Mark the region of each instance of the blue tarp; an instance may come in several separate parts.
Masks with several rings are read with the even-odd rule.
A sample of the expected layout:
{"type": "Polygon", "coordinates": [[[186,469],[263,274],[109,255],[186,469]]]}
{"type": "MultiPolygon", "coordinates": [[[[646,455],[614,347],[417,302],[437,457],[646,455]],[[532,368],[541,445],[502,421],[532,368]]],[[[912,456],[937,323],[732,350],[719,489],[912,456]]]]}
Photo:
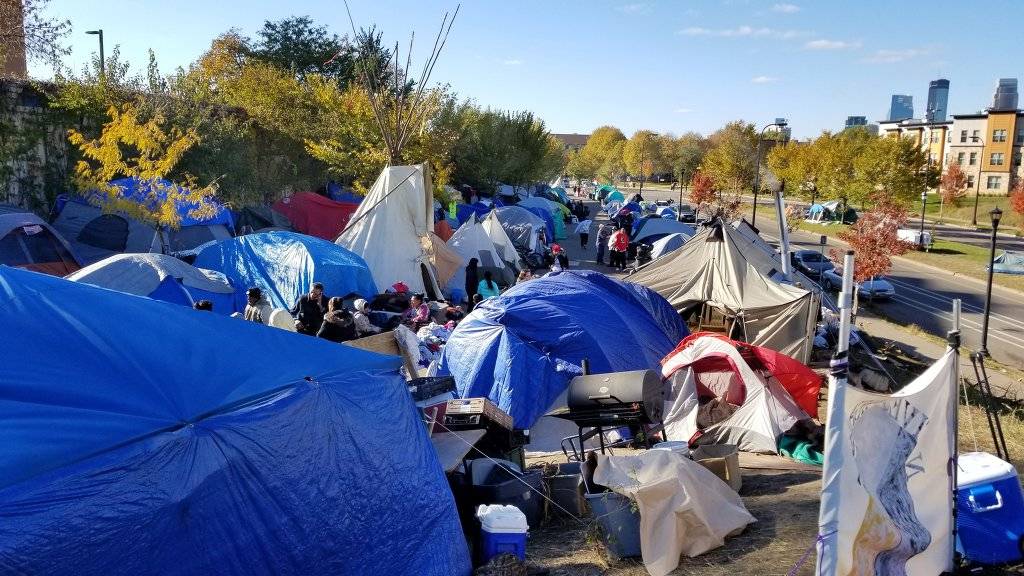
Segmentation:
{"type": "Polygon", "coordinates": [[[533,207],[524,207],[529,211],[545,221],[546,235],[547,243],[554,242],[557,238],[555,232],[555,225],[553,217],[549,211],[541,208],[533,207]]]}
{"type": "Polygon", "coordinates": [[[329,182],[327,186],[327,196],[331,199],[338,202],[343,202],[360,204],[364,197],[344,188],[336,182],[329,182]]]}
{"type": "Polygon", "coordinates": [[[457,326],[443,351],[439,372],[454,375],[460,397],[487,397],[512,416],[517,428],[529,428],[547,411],[573,378],[581,373],[581,360],[588,357],[592,372],[599,373],[643,369],[658,369],[659,363],[688,333],[686,326],[669,303],[656,293],[644,287],[615,280],[595,271],[566,271],[516,285],[497,298],[487,299],[457,326]]]}
{"type": "Polygon", "coordinates": [[[492,208],[480,202],[477,202],[473,204],[458,204],[456,207],[456,213],[459,224],[460,225],[466,222],[474,215],[484,218],[490,211],[492,208]]]}
{"type": "Polygon", "coordinates": [[[132,574],[193,575],[469,574],[469,560],[450,490],[398,369],[400,360],[255,324],[0,266],[0,336],[4,366],[0,378],[0,573],[97,575],[132,574]]]}
{"type": "MultiPolygon", "coordinates": [[[[162,199],[166,197],[165,189],[175,186],[170,182],[162,179],[144,180],[132,177],[119,179],[110,181],[109,184],[118,187],[121,191],[121,197],[143,203],[149,202],[153,207],[151,195],[152,183],[157,183],[155,196],[162,199]]],[[[218,202],[212,201],[216,213],[209,219],[196,219],[189,214],[198,206],[194,203],[182,202],[177,202],[176,207],[182,228],[197,225],[212,225],[221,224],[234,232],[234,221],[232,213],[218,202]]],[[[105,196],[95,192],[85,194],[85,201],[93,196],[101,206],[105,196]]]]}
{"type": "Polygon", "coordinates": [[[239,288],[243,299],[246,288],[257,286],[261,288],[275,307],[291,308],[301,295],[308,292],[313,282],[323,282],[326,295],[344,297],[354,292],[367,299],[378,293],[371,272],[361,257],[335,243],[303,234],[284,231],[272,231],[243,236],[207,244],[198,250],[194,266],[222,272],[234,287],[239,288]]]}

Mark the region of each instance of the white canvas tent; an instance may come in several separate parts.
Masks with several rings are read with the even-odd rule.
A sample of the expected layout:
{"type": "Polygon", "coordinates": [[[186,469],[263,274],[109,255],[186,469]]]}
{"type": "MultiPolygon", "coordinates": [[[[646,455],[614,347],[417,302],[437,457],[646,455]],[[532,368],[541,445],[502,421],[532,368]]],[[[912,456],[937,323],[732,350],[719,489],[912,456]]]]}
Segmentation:
{"type": "Polygon", "coordinates": [[[498,218],[496,213],[493,209],[481,223],[482,227],[505,263],[513,266],[518,270],[520,267],[520,258],[512,240],[506,232],[498,218]]]}
{"type": "Polygon", "coordinates": [[[810,359],[821,296],[803,288],[780,282],[781,270],[774,258],[760,250],[749,249],[748,242],[730,226],[718,222],[699,233],[676,250],[650,263],[629,277],[629,281],[649,287],[664,296],[679,312],[703,314],[707,307],[717,310],[731,321],[730,334],[740,340],[779,351],[804,363],[810,359]]]}
{"type": "Polygon", "coordinates": [[[444,243],[433,240],[433,193],[428,167],[423,165],[385,167],[351,218],[349,224],[335,242],[362,257],[366,262],[378,287],[383,290],[401,280],[414,292],[421,292],[432,298],[440,298],[441,292],[434,255],[439,251],[437,245],[444,243]]]}
{"type": "Polygon", "coordinates": [[[509,285],[515,282],[515,273],[506,265],[502,256],[496,248],[483,226],[473,216],[459,227],[446,244],[461,257],[461,264],[447,285],[449,293],[453,289],[463,289],[466,278],[466,272],[465,267],[471,259],[477,258],[481,278],[485,271],[491,271],[496,281],[509,285]]]}

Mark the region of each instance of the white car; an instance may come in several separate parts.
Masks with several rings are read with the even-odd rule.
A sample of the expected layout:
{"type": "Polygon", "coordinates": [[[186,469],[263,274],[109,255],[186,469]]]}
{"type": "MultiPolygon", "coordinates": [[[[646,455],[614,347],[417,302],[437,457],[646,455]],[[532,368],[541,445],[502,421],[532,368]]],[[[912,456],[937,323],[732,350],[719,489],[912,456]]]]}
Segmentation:
{"type": "MultiPolygon", "coordinates": [[[[881,300],[893,298],[896,292],[894,285],[883,277],[876,277],[864,282],[855,284],[859,299],[877,299],[881,300]]],[[[843,272],[841,268],[834,268],[822,272],[820,285],[824,288],[838,291],[842,289],[842,278],[843,272]]]]}

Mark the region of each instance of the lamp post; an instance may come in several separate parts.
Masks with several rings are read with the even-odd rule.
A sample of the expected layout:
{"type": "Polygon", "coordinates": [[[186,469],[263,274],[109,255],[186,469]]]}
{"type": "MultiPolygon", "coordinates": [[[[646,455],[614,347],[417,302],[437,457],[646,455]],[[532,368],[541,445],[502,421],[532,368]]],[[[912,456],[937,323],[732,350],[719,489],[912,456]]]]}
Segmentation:
{"type": "Polygon", "coordinates": [[[756,225],[756,220],[759,190],[760,186],[760,172],[761,150],[764,134],[767,129],[774,126],[781,129],[787,126],[787,120],[778,117],[774,122],[763,127],[758,138],[756,156],[754,190],[753,189],[754,200],[751,226],[756,225]]]}
{"type": "Polygon", "coordinates": [[[105,58],[104,49],[103,30],[99,29],[95,30],[86,31],[86,34],[93,35],[98,35],[99,44],[100,66],[100,72],[101,76],[105,77],[105,58]]]}
{"type": "Polygon", "coordinates": [[[921,214],[919,236],[919,249],[923,251],[925,246],[924,234],[925,218],[926,207],[927,199],[927,191],[922,191],[921,196],[922,207],[921,214]]]}
{"type": "Polygon", "coordinates": [[[987,288],[984,312],[981,335],[981,346],[978,354],[988,357],[990,356],[987,346],[987,341],[993,279],[993,261],[995,257],[995,253],[997,237],[997,230],[1002,214],[1002,210],[997,207],[990,211],[992,230],[990,245],[990,256],[988,260],[988,267],[987,288]]]}
{"type": "Polygon", "coordinates": [[[972,142],[976,141],[981,143],[981,151],[979,155],[979,171],[976,186],[976,195],[972,219],[972,225],[977,226],[977,220],[980,196],[980,185],[983,172],[982,168],[984,164],[984,141],[979,137],[972,136],[972,142]]]}

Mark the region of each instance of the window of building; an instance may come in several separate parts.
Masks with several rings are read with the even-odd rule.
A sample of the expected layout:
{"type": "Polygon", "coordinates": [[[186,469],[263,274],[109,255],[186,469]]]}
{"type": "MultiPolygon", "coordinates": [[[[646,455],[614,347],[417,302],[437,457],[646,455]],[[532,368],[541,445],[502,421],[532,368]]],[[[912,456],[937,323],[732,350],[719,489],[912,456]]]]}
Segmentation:
{"type": "Polygon", "coordinates": [[[960,137],[960,142],[962,143],[966,143],[967,141],[967,130],[961,130],[960,137]]]}
{"type": "Polygon", "coordinates": [[[993,130],[992,139],[993,142],[1005,142],[1006,140],[1007,131],[1004,129],[996,129],[998,130],[993,130]]]}
{"type": "Polygon", "coordinates": [[[986,186],[987,190],[996,190],[1000,189],[1001,185],[1001,176],[988,176],[986,186]]]}
{"type": "Polygon", "coordinates": [[[959,152],[957,155],[957,164],[958,164],[962,166],[963,165],[965,160],[966,154],[965,152],[959,152]]]}
{"type": "Polygon", "coordinates": [[[937,159],[936,154],[932,153],[929,153],[929,156],[928,161],[929,165],[933,165],[936,163],[937,159]]]}
{"type": "Polygon", "coordinates": [[[979,133],[981,132],[978,130],[973,130],[971,136],[972,142],[976,143],[979,142],[980,138],[979,133]]]}
{"type": "Polygon", "coordinates": [[[990,164],[995,166],[999,166],[1004,164],[1004,153],[992,153],[990,157],[990,164]]]}
{"type": "Polygon", "coordinates": [[[941,142],[941,132],[935,131],[934,130],[931,134],[931,143],[937,143],[941,142]]]}
{"type": "Polygon", "coordinates": [[[975,183],[974,175],[968,175],[967,178],[967,184],[968,188],[974,188],[974,181],[975,183]]]}
{"type": "Polygon", "coordinates": [[[1022,163],[1022,153],[1018,151],[1018,152],[1015,153],[1013,162],[1015,166],[1020,166],[1022,163]]]}
{"type": "Polygon", "coordinates": [[[1017,130],[1016,139],[1016,144],[1020,145],[1024,145],[1024,128],[1022,128],[1017,130]]]}
{"type": "Polygon", "coordinates": [[[977,152],[971,152],[969,158],[969,165],[972,165],[970,166],[976,165],[977,161],[977,152]]]}

